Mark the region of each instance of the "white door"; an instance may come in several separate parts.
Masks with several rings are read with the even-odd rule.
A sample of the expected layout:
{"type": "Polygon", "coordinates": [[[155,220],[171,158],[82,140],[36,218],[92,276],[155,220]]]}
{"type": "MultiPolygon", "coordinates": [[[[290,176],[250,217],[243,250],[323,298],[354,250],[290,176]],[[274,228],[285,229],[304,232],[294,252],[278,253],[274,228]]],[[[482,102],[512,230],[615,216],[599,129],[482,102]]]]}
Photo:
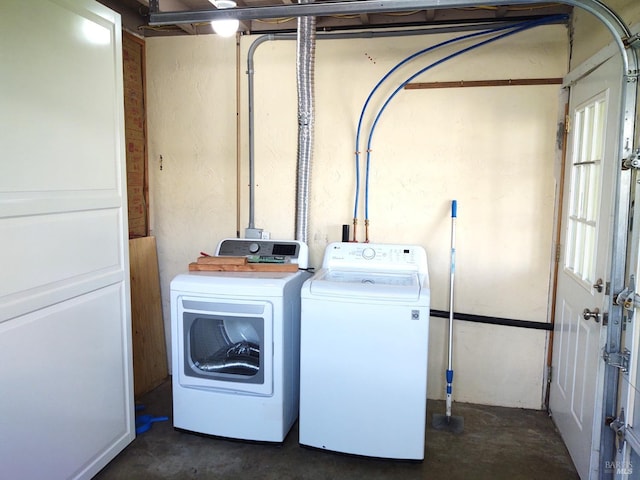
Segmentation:
{"type": "Polygon", "coordinates": [[[561,242],[555,314],[550,410],[582,480],[593,478],[598,469],[603,375],[601,351],[606,339],[606,329],[603,325],[611,234],[614,176],[619,165],[617,157],[621,62],[615,58],[609,60],[587,76],[579,80],[570,90],[570,124],[566,162],[561,242]]]}
{"type": "Polygon", "coordinates": [[[3,478],[24,479],[91,478],[134,438],[134,427],[126,204],[124,179],[124,135],[120,17],[92,0],[4,0],[0,1],[0,275],[0,462],[3,478]]]}

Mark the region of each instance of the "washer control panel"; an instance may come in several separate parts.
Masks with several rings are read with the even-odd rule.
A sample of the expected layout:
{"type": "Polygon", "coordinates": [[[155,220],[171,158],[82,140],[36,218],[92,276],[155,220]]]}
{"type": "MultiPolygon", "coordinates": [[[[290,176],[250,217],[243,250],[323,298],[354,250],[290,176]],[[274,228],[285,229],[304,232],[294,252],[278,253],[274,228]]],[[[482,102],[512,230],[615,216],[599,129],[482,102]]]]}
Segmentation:
{"type": "Polygon", "coordinates": [[[250,262],[261,263],[296,263],[302,268],[308,268],[308,248],[306,244],[298,241],[289,241],[227,238],[221,241],[216,251],[216,256],[236,256],[240,257],[244,256],[248,257],[250,262]]]}
{"type": "Polygon", "coordinates": [[[362,252],[362,257],[367,260],[370,260],[374,259],[376,254],[375,249],[371,248],[365,248],[362,252]]]}
{"type": "Polygon", "coordinates": [[[331,244],[326,248],[323,263],[323,268],[338,268],[343,269],[348,268],[378,270],[384,271],[391,270],[409,270],[426,271],[427,266],[426,253],[423,247],[415,245],[387,244],[337,242],[331,244]]]}

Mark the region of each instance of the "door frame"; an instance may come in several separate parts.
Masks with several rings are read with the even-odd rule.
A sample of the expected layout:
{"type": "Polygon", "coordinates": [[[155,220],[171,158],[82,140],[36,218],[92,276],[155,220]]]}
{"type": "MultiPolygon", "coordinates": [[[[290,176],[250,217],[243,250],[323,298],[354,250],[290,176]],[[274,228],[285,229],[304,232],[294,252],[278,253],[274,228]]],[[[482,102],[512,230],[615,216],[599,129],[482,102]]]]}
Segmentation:
{"type": "MultiPolygon", "coordinates": [[[[607,353],[619,353],[622,349],[622,339],[624,315],[624,309],[616,303],[617,295],[625,289],[627,280],[627,246],[631,241],[629,218],[632,182],[631,183],[632,171],[620,168],[614,184],[614,197],[617,201],[614,205],[613,234],[610,262],[610,294],[607,298],[609,315],[607,333],[607,353]]],[[[637,52],[630,48],[627,55],[622,51],[624,69],[622,77],[621,102],[621,115],[618,156],[621,161],[632,157],[634,140],[637,102],[637,79],[626,73],[631,72],[638,72],[637,52]],[[625,58],[634,65],[631,69],[625,61],[625,58]]],[[[604,397],[602,401],[602,418],[606,420],[601,426],[602,430],[600,445],[600,478],[613,478],[614,472],[605,468],[605,463],[615,457],[615,434],[606,422],[607,418],[616,418],[619,386],[619,369],[605,362],[604,369],[604,397]]]]}

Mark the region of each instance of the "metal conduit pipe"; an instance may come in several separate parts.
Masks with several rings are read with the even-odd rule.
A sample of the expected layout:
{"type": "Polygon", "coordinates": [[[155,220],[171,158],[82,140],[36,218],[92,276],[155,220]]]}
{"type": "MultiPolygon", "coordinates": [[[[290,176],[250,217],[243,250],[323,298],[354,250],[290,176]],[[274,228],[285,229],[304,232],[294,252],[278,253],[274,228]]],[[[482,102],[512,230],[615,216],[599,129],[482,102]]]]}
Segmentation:
{"type": "MultiPolygon", "coordinates": [[[[293,33],[277,33],[263,35],[254,40],[250,46],[247,53],[248,97],[248,155],[249,177],[249,206],[248,229],[255,229],[255,145],[254,106],[255,102],[254,87],[255,83],[254,56],[258,47],[267,41],[290,40],[296,40],[297,35],[293,33]]],[[[331,33],[317,33],[316,39],[369,39],[451,33],[487,29],[487,24],[472,24],[467,25],[400,30],[331,33]]],[[[493,22],[492,26],[503,26],[515,24],[515,21],[493,22]]]]}
{"type": "Polygon", "coordinates": [[[249,143],[248,147],[249,161],[249,210],[248,229],[255,229],[255,171],[254,148],[254,80],[253,59],[256,48],[261,44],[269,40],[275,39],[277,35],[266,35],[260,37],[253,42],[248,50],[247,59],[248,91],[248,129],[249,143]]]}

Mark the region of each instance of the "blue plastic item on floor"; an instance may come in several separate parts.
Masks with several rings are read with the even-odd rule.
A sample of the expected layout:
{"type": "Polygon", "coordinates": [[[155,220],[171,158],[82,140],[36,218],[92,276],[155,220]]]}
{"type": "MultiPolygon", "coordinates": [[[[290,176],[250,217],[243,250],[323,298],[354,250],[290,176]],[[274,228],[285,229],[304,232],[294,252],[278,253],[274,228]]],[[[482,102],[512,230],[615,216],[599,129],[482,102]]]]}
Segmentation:
{"type": "Polygon", "coordinates": [[[169,417],[165,416],[161,416],[155,417],[151,415],[141,415],[136,417],[136,434],[138,435],[143,433],[149,430],[153,422],[167,421],[169,417]]]}
{"type": "MultiPolygon", "coordinates": [[[[146,414],[137,416],[135,424],[136,428],[136,434],[138,435],[147,431],[151,428],[152,423],[162,421],[167,421],[169,417],[165,416],[161,416],[155,417],[151,415],[146,414]]],[[[135,410],[140,411],[145,409],[145,405],[135,405],[135,410]]]]}

